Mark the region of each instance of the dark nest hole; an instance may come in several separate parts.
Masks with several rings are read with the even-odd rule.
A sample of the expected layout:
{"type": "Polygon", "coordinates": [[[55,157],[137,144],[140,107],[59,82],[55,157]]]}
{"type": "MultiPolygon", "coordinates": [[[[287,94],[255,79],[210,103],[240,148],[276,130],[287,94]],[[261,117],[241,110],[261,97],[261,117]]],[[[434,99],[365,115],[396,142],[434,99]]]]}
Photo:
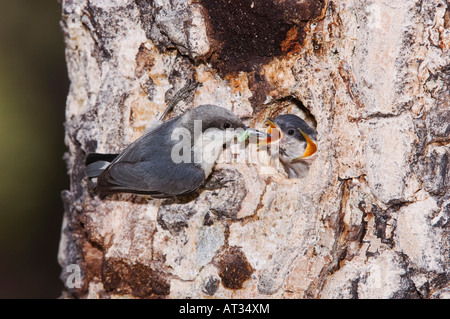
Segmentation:
{"type": "Polygon", "coordinates": [[[309,126],[313,128],[317,131],[317,122],[315,118],[310,111],[304,104],[301,100],[293,96],[289,96],[279,99],[275,100],[265,107],[267,111],[263,112],[265,119],[269,118],[273,119],[280,115],[287,114],[293,114],[298,116],[304,120],[309,126]]]}

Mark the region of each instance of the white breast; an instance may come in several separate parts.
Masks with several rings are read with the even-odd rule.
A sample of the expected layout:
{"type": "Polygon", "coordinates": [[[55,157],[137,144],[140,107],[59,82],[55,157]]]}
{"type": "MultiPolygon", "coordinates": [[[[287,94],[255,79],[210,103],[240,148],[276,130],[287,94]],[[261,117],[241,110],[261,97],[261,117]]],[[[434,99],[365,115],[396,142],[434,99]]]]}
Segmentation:
{"type": "Polygon", "coordinates": [[[192,147],[194,162],[199,163],[201,167],[204,171],[206,177],[210,174],[214,165],[221,153],[223,148],[223,145],[238,135],[229,131],[227,132],[222,130],[216,129],[208,129],[203,133],[195,140],[193,148],[192,147]]]}

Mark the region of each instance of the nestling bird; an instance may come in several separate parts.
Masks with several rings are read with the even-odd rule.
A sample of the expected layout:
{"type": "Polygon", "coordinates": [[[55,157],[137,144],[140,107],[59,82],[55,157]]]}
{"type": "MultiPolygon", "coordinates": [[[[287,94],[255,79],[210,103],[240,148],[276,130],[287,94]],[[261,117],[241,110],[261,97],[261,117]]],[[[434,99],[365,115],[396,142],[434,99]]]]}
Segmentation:
{"type": "Polygon", "coordinates": [[[102,197],[110,194],[123,192],[150,195],[156,198],[170,197],[189,194],[198,189],[205,181],[211,172],[214,164],[225,144],[241,134],[243,130],[251,135],[267,137],[266,134],[247,127],[243,123],[236,115],[225,108],[213,105],[202,105],[188,111],[161,124],[134,142],[120,154],[88,154],[86,161],[86,175],[93,179],[97,178],[97,189],[102,197]]]}
{"type": "Polygon", "coordinates": [[[314,160],[317,149],[316,142],[317,132],[312,128],[301,118],[293,114],[287,114],[276,117],[274,120],[268,119],[270,127],[268,132],[271,136],[259,143],[258,146],[278,143],[279,149],[279,159],[290,178],[301,178],[305,177],[311,164],[314,160]]]}

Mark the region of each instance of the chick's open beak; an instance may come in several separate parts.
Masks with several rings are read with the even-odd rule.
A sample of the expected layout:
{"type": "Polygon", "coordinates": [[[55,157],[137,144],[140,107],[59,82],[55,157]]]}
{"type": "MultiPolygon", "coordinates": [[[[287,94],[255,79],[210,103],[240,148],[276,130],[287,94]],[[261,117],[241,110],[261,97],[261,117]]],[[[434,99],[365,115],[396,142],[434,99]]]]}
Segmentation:
{"type": "Polygon", "coordinates": [[[282,132],[272,119],[268,118],[267,121],[269,123],[269,127],[267,132],[268,134],[267,138],[259,142],[257,146],[260,147],[258,146],[268,145],[279,141],[282,137],[282,132]]]}
{"type": "Polygon", "coordinates": [[[291,160],[291,163],[296,163],[306,159],[316,153],[317,149],[317,146],[315,142],[309,138],[309,136],[302,131],[303,130],[298,129],[305,139],[307,143],[307,146],[305,151],[303,155],[300,157],[295,158],[291,160]]]}

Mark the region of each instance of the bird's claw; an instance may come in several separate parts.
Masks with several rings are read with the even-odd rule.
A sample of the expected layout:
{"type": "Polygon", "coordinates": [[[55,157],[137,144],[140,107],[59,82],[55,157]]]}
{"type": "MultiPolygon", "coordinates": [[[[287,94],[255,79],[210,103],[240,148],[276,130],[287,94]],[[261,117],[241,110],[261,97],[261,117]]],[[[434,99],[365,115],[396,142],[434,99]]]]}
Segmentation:
{"type": "Polygon", "coordinates": [[[222,188],[228,187],[226,184],[234,180],[230,179],[228,180],[224,180],[224,177],[220,177],[215,180],[210,180],[204,185],[204,189],[207,190],[216,190],[222,188]]]}

